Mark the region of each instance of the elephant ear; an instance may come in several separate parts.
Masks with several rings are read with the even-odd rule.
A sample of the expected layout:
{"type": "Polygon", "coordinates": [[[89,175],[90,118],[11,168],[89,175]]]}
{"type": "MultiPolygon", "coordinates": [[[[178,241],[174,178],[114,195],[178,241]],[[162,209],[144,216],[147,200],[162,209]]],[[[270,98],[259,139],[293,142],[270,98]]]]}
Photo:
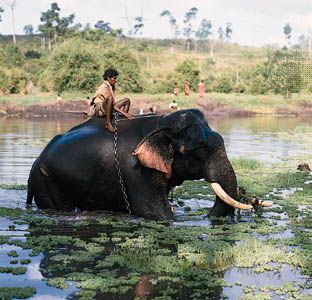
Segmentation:
{"type": "Polygon", "coordinates": [[[134,150],[132,154],[137,156],[142,165],[148,168],[155,169],[166,174],[166,178],[169,179],[172,173],[171,163],[172,165],[174,151],[169,134],[169,129],[159,129],[152,132],[145,137],[137,146],[134,150]]]}

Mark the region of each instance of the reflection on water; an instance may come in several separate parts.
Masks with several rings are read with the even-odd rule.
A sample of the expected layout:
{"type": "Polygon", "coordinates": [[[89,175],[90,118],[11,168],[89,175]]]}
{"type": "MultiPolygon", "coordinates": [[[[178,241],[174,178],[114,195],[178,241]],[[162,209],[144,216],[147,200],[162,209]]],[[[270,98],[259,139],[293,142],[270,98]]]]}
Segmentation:
{"type": "MultiPolygon", "coordinates": [[[[278,271],[270,271],[256,274],[254,270],[249,268],[233,268],[225,272],[224,278],[228,283],[232,284],[231,288],[224,288],[223,293],[230,299],[238,299],[244,295],[243,291],[243,287],[246,286],[262,287],[267,286],[279,287],[285,284],[289,284],[289,282],[293,282],[297,285],[301,284],[304,285],[308,277],[301,274],[299,270],[292,267],[288,265],[284,265],[282,272],[278,271]],[[244,286],[240,285],[243,281],[244,286]]],[[[312,289],[307,289],[304,293],[311,295],[312,289]]],[[[285,299],[284,294],[282,298],[275,298],[278,299],[285,299]]],[[[267,299],[272,299],[268,297],[267,299]]]]}
{"type": "MultiPolygon", "coordinates": [[[[292,156],[300,157],[310,152],[312,147],[312,136],[310,140],[305,137],[304,142],[300,138],[301,132],[310,132],[312,129],[312,123],[311,118],[277,117],[253,117],[251,118],[227,118],[209,119],[209,123],[212,128],[223,135],[229,157],[238,157],[242,156],[261,160],[269,163],[292,156]]],[[[57,120],[41,119],[12,119],[0,118],[0,184],[7,183],[26,184],[29,172],[32,164],[43,148],[53,136],[66,131],[84,120],[77,118],[57,120]]]]}
{"type": "Polygon", "coordinates": [[[209,120],[210,126],[215,130],[221,133],[225,141],[227,152],[230,157],[246,157],[259,160],[270,163],[286,159],[293,156],[299,157],[311,153],[312,143],[312,137],[308,140],[306,136],[301,138],[302,132],[311,132],[312,128],[312,120],[308,117],[276,117],[268,116],[266,117],[236,118],[220,119],[213,119],[209,120]]]}
{"type": "Polygon", "coordinates": [[[5,183],[9,183],[26,184],[31,166],[44,147],[53,136],[66,131],[81,121],[80,119],[52,120],[41,119],[39,120],[34,119],[30,120],[24,119],[10,119],[0,118],[0,184],[5,183]]]}

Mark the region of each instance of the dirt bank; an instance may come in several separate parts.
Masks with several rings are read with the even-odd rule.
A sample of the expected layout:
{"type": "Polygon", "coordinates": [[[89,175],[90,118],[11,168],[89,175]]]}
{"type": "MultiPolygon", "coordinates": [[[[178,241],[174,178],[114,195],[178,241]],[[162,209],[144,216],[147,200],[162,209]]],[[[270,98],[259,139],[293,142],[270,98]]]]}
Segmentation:
{"type": "MultiPolygon", "coordinates": [[[[0,106],[0,117],[24,117],[28,118],[39,117],[58,117],[81,116],[88,106],[86,100],[70,100],[66,101],[61,101],[60,103],[40,104],[25,106],[19,106],[7,103],[0,106]]],[[[251,111],[235,109],[227,107],[222,104],[209,102],[199,101],[195,107],[201,110],[205,115],[224,116],[246,116],[255,115],[255,113],[251,111]]],[[[131,111],[135,114],[139,114],[141,108],[144,112],[148,112],[149,107],[153,105],[152,101],[145,99],[137,99],[132,102],[131,111]]],[[[171,109],[158,108],[157,113],[163,114],[170,113],[171,109]]]]}
{"type": "MultiPolygon", "coordinates": [[[[0,108],[0,116],[15,117],[24,117],[28,118],[39,117],[56,117],[83,116],[83,112],[87,109],[88,105],[86,100],[69,100],[56,103],[31,105],[27,106],[19,106],[8,103],[3,104],[0,108]]],[[[240,117],[259,115],[260,113],[255,111],[230,107],[216,101],[198,100],[194,108],[198,108],[207,116],[242,116],[240,117]]],[[[282,108],[278,108],[271,114],[286,115],[292,115],[296,116],[303,115],[312,115],[312,104],[302,102],[295,106],[287,106],[282,108]]],[[[152,101],[148,99],[133,99],[131,110],[134,114],[139,114],[141,108],[144,112],[148,112],[149,107],[153,105],[152,101]]],[[[163,114],[170,113],[171,109],[161,107],[157,109],[157,113],[163,114]]]]}

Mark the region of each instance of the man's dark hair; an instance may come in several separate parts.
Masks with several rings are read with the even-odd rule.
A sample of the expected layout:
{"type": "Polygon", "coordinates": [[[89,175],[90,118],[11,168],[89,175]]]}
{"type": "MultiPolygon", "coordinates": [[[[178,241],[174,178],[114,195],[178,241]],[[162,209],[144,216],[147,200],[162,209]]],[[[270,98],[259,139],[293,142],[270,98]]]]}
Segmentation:
{"type": "Polygon", "coordinates": [[[105,80],[109,80],[108,79],[113,77],[117,77],[119,74],[117,70],[113,68],[109,68],[105,70],[103,75],[103,79],[105,80]]]}

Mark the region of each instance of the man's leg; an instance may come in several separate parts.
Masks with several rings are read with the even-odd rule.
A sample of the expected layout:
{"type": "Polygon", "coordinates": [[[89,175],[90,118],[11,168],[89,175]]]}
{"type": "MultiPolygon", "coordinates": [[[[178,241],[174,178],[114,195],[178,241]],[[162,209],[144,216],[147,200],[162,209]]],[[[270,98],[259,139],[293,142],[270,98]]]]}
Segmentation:
{"type": "Polygon", "coordinates": [[[129,112],[130,106],[130,100],[129,98],[126,98],[122,99],[116,102],[115,106],[120,109],[127,113],[129,112]]]}
{"type": "Polygon", "coordinates": [[[115,132],[115,128],[113,127],[111,123],[111,119],[113,104],[113,99],[109,97],[106,102],[105,100],[102,104],[105,111],[106,119],[106,123],[105,127],[111,132],[115,132]]]}

